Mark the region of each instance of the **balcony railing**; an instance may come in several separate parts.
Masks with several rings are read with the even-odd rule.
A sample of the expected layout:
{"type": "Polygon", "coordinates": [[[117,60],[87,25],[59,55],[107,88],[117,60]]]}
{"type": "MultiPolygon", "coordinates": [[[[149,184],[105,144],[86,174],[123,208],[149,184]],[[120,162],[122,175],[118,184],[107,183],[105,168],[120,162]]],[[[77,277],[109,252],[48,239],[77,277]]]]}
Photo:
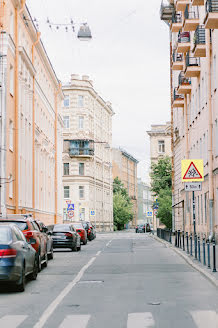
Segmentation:
{"type": "Polygon", "coordinates": [[[94,155],[94,151],[93,149],[83,148],[72,148],[70,147],[69,151],[69,155],[72,156],[92,156],[94,155]]]}
{"type": "Polygon", "coordinates": [[[190,57],[189,54],[189,52],[186,56],[186,67],[195,66],[199,67],[200,65],[200,58],[194,57],[190,57]]]}
{"type": "Polygon", "coordinates": [[[162,2],[161,5],[160,12],[160,16],[161,20],[168,22],[171,22],[172,21],[172,17],[174,10],[174,6],[170,4],[166,4],[162,2]]]}
{"type": "Polygon", "coordinates": [[[173,61],[174,63],[178,62],[182,62],[183,60],[183,54],[178,53],[174,52],[173,55],[173,61]]]}
{"type": "Polygon", "coordinates": [[[93,156],[94,154],[94,144],[93,140],[65,140],[65,142],[64,147],[71,157],[76,156],[93,156]]]}
{"type": "Polygon", "coordinates": [[[194,36],[194,45],[203,44],[207,43],[206,42],[205,29],[203,26],[198,26],[196,29],[194,36]]]}
{"type": "Polygon", "coordinates": [[[192,10],[190,10],[188,5],[187,4],[184,14],[185,19],[199,19],[199,14],[197,10],[193,8],[190,9],[192,10]]]}
{"type": "Polygon", "coordinates": [[[207,0],[206,3],[206,12],[212,13],[213,12],[218,12],[218,0],[207,0]]]}
{"type": "Polygon", "coordinates": [[[190,78],[186,78],[185,75],[186,74],[182,71],[183,72],[180,72],[178,79],[178,84],[181,85],[191,85],[191,80],[190,78]]]}
{"type": "Polygon", "coordinates": [[[178,94],[178,89],[176,88],[174,88],[174,92],[173,97],[174,101],[179,100],[184,100],[184,95],[180,94],[178,94]]]}
{"type": "Polygon", "coordinates": [[[174,12],[172,16],[172,23],[182,23],[182,15],[179,13],[174,12]]]}
{"type": "Polygon", "coordinates": [[[180,34],[179,32],[178,39],[178,43],[189,43],[190,41],[190,33],[188,32],[181,32],[180,34]]]}

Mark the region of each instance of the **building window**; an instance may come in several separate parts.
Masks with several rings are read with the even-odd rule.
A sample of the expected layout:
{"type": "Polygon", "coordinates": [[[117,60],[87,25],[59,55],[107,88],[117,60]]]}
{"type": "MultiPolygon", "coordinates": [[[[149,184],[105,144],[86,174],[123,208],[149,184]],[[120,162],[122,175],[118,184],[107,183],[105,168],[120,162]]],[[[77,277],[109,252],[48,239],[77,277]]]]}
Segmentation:
{"type": "Polygon", "coordinates": [[[64,99],[64,107],[69,107],[70,101],[69,100],[69,96],[65,96],[64,99]]]}
{"type": "Polygon", "coordinates": [[[69,116],[64,116],[63,119],[64,124],[64,128],[69,128],[69,116]]]}
{"type": "Polygon", "coordinates": [[[84,118],[85,117],[81,116],[79,118],[79,129],[83,129],[84,127],[84,118]]]}
{"type": "Polygon", "coordinates": [[[79,175],[84,176],[84,163],[79,163],[79,175]]]}
{"type": "Polygon", "coordinates": [[[80,220],[84,221],[85,219],[85,208],[81,208],[80,215],[80,220]]]}
{"type": "Polygon", "coordinates": [[[64,163],[64,173],[65,177],[67,175],[69,175],[69,163],[64,163]]]}
{"type": "Polygon", "coordinates": [[[84,199],[84,186],[79,186],[79,199],[84,199]]]}
{"type": "Polygon", "coordinates": [[[10,173],[9,180],[9,198],[12,199],[13,197],[13,181],[12,176],[10,173]]]}
{"type": "Polygon", "coordinates": [[[65,199],[70,198],[70,187],[68,186],[64,186],[64,197],[65,199]]]}
{"type": "Polygon", "coordinates": [[[13,151],[13,123],[10,119],[9,126],[9,150],[13,151]]]}
{"type": "Polygon", "coordinates": [[[158,143],[158,152],[161,153],[165,153],[165,141],[163,140],[159,140],[158,143]]]}
{"type": "Polygon", "coordinates": [[[80,95],[78,97],[78,107],[84,107],[84,96],[80,95]]]}
{"type": "Polygon", "coordinates": [[[10,66],[10,86],[9,91],[10,89],[10,93],[13,97],[14,93],[14,70],[13,66],[10,66]]]}

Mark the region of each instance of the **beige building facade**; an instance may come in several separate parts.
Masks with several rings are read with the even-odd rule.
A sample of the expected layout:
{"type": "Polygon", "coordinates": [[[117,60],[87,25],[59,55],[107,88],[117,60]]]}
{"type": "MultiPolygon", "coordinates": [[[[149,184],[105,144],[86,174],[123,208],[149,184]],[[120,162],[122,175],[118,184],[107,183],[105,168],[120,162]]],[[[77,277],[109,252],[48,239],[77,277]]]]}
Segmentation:
{"type": "Polygon", "coordinates": [[[121,180],[127,190],[129,196],[133,204],[133,212],[134,212],[132,224],[135,226],[137,225],[138,217],[138,206],[137,199],[138,201],[137,184],[137,168],[138,160],[124,150],[119,148],[113,148],[112,152],[113,164],[113,180],[117,177],[121,180]]]}
{"type": "MultiPolygon", "coordinates": [[[[218,1],[213,0],[207,1],[169,1],[172,3],[168,7],[168,21],[170,25],[172,40],[172,59],[171,63],[172,89],[173,130],[174,130],[173,142],[174,152],[173,151],[175,177],[174,178],[174,229],[194,233],[193,220],[193,215],[191,193],[184,192],[184,185],[181,181],[181,160],[186,159],[202,159],[204,164],[204,181],[202,184],[202,191],[195,192],[196,218],[196,233],[201,237],[211,238],[218,234],[218,122],[217,66],[218,46],[217,40],[218,34],[218,1]]],[[[166,9],[162,7],[162,19],[165,19],[166,9]]]]}
{"type": "Polygon", "coordinates": [[[91,221],[96,227],[98,231],[113,231],[113,201],[112,178],[112,159],[111,155],[112,133],[112,117],[114,114],[110,103],[103,100],[95,90],[92,82],[87,75],[80,78],[78,75],[72,74],[70,83],[63,86],[64,98],[62,109],[62,118],[64,122],[63,139],[64,148],[63,151],[63,201],[62,206],[65,221],[71,220],[76,221],[82,220],[91,221]],[[74,211],[68,214],[68,203],[73,204],[74,211]]]}
{"type": "Polygon", "coordinates": [[[61,87],[40,38],[40,33],[36,30],[29,11],[24,1],[0,1],[0,99],[1,109],[0,129],[1,149],[0,153],[1,175],[1,215],[12,213],[30,213],[47,224],[62,222],[62,194],[61,181],[62,163],[61,159],[62,149],[62,142],[61,138],[63,123],[59,114],[62,97],[61,87]]]}

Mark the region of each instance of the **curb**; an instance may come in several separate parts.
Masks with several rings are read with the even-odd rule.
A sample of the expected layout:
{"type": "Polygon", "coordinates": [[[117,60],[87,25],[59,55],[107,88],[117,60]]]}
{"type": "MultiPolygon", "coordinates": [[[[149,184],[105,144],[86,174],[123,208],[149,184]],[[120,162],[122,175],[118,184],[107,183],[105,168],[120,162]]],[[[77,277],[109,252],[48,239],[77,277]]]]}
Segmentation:
{"type": "Polygon", "coordinates": [[[183,253],[183,252],[176,248],[172,245],[156,236],[153,235],[152,238],[165,245],[169,248],[170,248],[181,257],[192,267],[197,271],[199,272],[211,282],[214,286],[218,288],[218,281],[213,275],[202,268],[198,265],[193,262],[189,256],[183,253]]]}

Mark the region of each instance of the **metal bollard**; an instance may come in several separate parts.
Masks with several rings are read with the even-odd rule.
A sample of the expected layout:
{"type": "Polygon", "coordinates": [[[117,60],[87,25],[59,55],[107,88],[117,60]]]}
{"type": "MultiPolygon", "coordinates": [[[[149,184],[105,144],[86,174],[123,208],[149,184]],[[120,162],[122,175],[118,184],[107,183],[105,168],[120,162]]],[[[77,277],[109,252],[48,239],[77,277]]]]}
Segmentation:
{"type": "Polygon", "coordinates": [[[205,245],[205,238],[203,238],[203,264],[206,265],[206,258],[205,245]]]}
{"type": "Polygon", "coordinates": [[[183,251],[185,251],[185,232],[183,230],[183,251]]]}
{"type": "Polygon", "coordinates": [[[195,258],[197,261],[197,236],[195,233],[194,240],[195,254],[195,258]]]}
{"type": "Polygon", "coordinates": [[[180,230],[178,230],[178,247],[180,247],[180,240],[181,242],[180,235],[180,230]]]}
{"type": "Polygon", "coordinates": [[[213,272],[217,272],[216,267],[216,242],[214,238],[213,243],[213,272]]]}
{"type": "Polygon", "coordinates": [[[187,254],[189,254],[189,241],[188,232],[186,232],[187,246],[187,254]]]}
{"type": "Polygon", "coordinates": [[[175,247],[177,247],[177,231],[175,231],[175,247]]]}
{"type": "Polygon", "coordinates": [[[200,263],[201,261],[201,256],[200,243],[200,238],[198,235],[198,259],[200,263]]]}
{"type": "Polygon", "coordinates": [[[210,265],[210,243],[208,239],[207,242],[207,246],[208,260],[208,268],[212,267],[210,265]]]}
{"type": "Polygon", "coordinates": [[[190,255],[192,256],[193,255],[192,252],[192,232],[190,235],[190,255]]]}
{"type": "Polygon", "coordinates": [[[169,242],[172,243],[172,239],[171,235],[172,231],[170,229],[169,235],[170,233],[169,238],[169,242]]]}

